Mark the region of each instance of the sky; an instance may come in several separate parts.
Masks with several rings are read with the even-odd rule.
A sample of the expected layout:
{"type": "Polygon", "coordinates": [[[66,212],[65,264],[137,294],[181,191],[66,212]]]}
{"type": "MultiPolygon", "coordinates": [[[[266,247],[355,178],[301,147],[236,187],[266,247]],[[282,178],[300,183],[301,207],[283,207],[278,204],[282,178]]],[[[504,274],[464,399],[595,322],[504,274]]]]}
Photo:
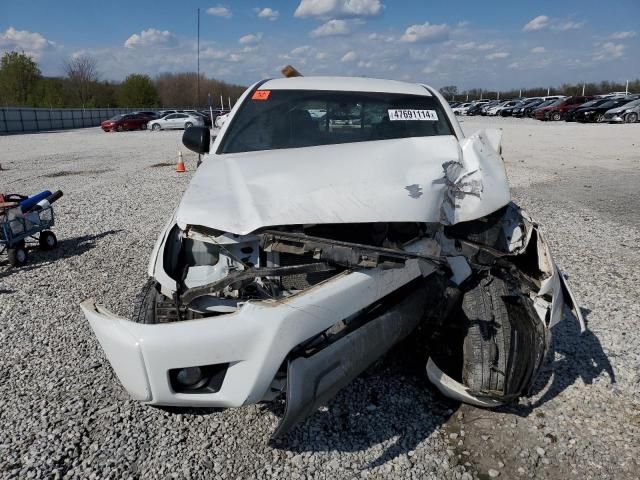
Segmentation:
{"type": "Polygon", "coordinates": [[[16,50],[30,54],[38,63],[44,75],[61,75],[64,59],[88,54],[96,58],[101,79],[120,81],[132,72],[153,75],[164,72],[196,71],[196,11],[200,7],[200,71],[208,76],[244,85],[266,78],[279,77],[282,66],[292,64],[305,75],[345,75],[395,79],[425,83],[438,87],[455,84],[459,89],[482,88],[489,91],[605,80],[623,81],[640,77],[640,0],[500,0],[480,2],[473,0],[442,1],[420,0],[236,0],[232,1],[148,0],[96,2],[71,0],[0,0],[0,52],[16,50]]]}

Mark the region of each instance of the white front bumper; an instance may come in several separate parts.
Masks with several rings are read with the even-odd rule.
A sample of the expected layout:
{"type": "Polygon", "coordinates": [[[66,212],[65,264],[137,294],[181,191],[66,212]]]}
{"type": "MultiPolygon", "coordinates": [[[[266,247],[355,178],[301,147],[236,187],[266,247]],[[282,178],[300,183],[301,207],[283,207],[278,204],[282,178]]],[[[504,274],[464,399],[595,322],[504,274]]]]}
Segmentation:
{"type": "Polygon", "coordinates": [[[286,356],[297,345],[342,320],[356,313],[422,274],[417,260],[408,260],[405,268],[388,270],[376,269],[341,274],[285,300],[247,302],[234,313],[201,319],[162,324],[140,324],[117,316],[90,300],[83,302],[81,307],[121,383],[133,398],[150,404],[221,407],[232,407],[257,402],[264,398],[273,379],[286,356]],[[221,390],[215,393],[178,393],[172,390],[169,380],[169,370],[186,367],[230,363],[221,390]]]}

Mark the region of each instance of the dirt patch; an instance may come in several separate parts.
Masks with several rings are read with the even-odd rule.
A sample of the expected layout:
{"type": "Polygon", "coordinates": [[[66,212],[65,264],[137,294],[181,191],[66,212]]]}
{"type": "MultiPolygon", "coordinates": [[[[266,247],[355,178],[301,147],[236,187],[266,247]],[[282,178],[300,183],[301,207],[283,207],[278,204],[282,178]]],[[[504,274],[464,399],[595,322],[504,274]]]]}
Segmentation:
{"type": "Polygon", "coordinates": [[[44,177],[51,178],[79,175],[85,175],[100,174],[112,171],[111,169],[98,169],[94,170],[70,171],[61,171],[50,174],[44,175],[44,177]]]}
{"type": "Polygon", "coordinates": [[[160,162],[158,163],[153,164],[149,167],[154,168],[158,168],[162,167],[175,166],[175,163],[171,162],[160,162]]]}

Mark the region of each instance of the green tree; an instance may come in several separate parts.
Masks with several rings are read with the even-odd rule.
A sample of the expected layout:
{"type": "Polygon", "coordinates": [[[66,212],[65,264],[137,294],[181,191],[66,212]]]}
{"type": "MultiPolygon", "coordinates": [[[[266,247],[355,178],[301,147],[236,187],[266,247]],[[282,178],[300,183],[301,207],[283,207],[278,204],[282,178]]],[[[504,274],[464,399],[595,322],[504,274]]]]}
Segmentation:
{"type": "Polygon", "coordinates": [[[149,76],[140,74],[130,74],[121,84],[118,91],[118,98],[120,106],[141,107],[154,107],[159,105],[159,99],[157,91],[149,76]]]}
{"type": "Polygon", "coordinates": [[[28,105],[33,107],[50,108],[61,108],[65,107],[66,101],[64,91],[63,81],[59,78],[51,78],[43,77],[38,80],[28,98],[28,105]]]}
{"type": "Polygon", "coordinates": [[[41,75],[39,68],[32,58],[23,53],[13,51],[4,53],[0,62],[0,103],[5,105],[20,106],[27,104],[29,97],[41,75]]]}

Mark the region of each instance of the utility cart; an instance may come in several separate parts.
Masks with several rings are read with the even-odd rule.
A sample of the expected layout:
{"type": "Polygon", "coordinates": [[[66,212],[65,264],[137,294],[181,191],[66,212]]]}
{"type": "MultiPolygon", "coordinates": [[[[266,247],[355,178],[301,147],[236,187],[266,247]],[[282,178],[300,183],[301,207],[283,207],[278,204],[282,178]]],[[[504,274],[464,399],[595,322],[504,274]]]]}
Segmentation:
{"type": "Polygon", "coordinates": [[[38,243],[43,250],[51,250],[57,246],[57,239],[55,235],[50,229],[54,224],[54,213],[52,205],[46,205],[23,213],[19,203],[27,197],[20,195],[4,196],[4,202],[0,203],[0,255],[6,252],[10,264],[15,267],[22,265],[28,260],[27,243],[38,243]]]}

